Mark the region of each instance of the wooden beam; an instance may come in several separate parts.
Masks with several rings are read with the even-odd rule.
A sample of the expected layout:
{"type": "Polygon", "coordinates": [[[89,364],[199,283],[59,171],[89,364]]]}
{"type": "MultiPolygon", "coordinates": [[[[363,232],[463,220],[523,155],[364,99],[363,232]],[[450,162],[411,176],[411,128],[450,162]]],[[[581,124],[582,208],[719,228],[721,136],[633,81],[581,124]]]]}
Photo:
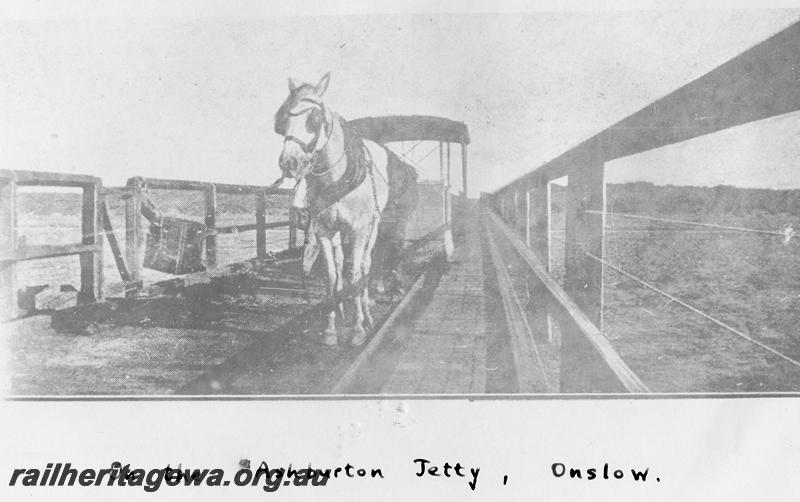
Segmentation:
{"type": "MultiPolygon", "coordinates": [[[[218,227],[213,231],[206,232],[209,235],[218,235],[250,231],[259,229],[259,224],[257,223],[234,225],[222,227],[218,227]]],[[[277,222],[263,223],[264,230],[284,227],[289,225],[289,221],[279,221],[277,222]]]]}
{"type": "Polygon", "coordinates": [[[266,258],[267,254],[266,245],[266,193],[262,191],[257,194],[255,214],[256,224],[256,256],[260,259],[266,258]]]}
{"type": "Polygon", "coordinates": [[[708,73],[645,107],[529,173],[512,181],[494,193],[500,193],[512,186],[532,186],[544,180],[552,180],[567,174],[586,151],[595,151],[600,144],[606,149],[602,160],[608,161],[680,142],[746,123],[800,110],[800,41],[800,23],[796,23],[737,56],[708,73]]]}
{"type": "Polygon", "coordinates": [[[103,255],[102,244],[103,234],[101,230],[101,216],[98,211],[100,182],[83,187],[82,202],[82,244],[94,248],[80,253],[81,283],[79,298],[80,303],[90,303],[103,300],[103,255]]]}
{"type": "Polygon", "coordinates": [[[284,189],[268,186],[262,186],[218,183],[214,183],[186,180],[182,180],[155,178],[141,178],[148,189],[171,190],[198,191],[206,192],[213,185],[217,193],[238,194],[243,195],[260,193],[265,192],[269,194],[290,195],[293,191],[289,189],[284,189]]]}
{"type": "Polygon", "coordinates": [[[206,263],[208,268],[214,268],[217,264],[217,250],[216,227],[217,204],[216,195],[217,194],[215,185],[212,184],[205,187],[204,191],[205,205],[205,224],[209,233],[205,241],[206,247],[206,263]]]}
{"type": "MultiPolygon", "coordinates": [[[[584,159],[584,164],[573,170],[569,176],[567,191],[565,264],[565,290],[601,332],[603,328],[603,265],[588,257],[586,253],[603,257],[603,245],[604,215],[585,212],[589,210],[604,212],[605,199],[604,167],[600,156],[584,159]]],[[[573,330],[562,331],[561,347],[561,381],[563,386],[572,389],[592,389],[594,374],[586,371],[586,360],[592,357],[593,348],[580,333],[573,330]]]]}
{"type": "Polygon", "coordinates": [[[488,226],[484,222],[484,228],[488,250],[496,277],[499,291],[505,314],[511,344],[511,348],[519,392],[524,393],[542,393],[551,391],[544,367],[521,305],[513,288],[513,284],[506,265],[488,226]]]}
{"type": "MultiPolygon", "coordinates": [[[[552,273],[552,257],[553,255],[552,240],[552,186],[550,182],[545,182],[545,218],[543,223],[546,236],[545,249],[543,254],[546,266],[545,268],[548,275],[552,273]]],[[[547,328],[547,337],[549,342],[553,344],[552,318],[548,309],[547,328]]]]}
{"type": "Polygon", "coordinates": [[[585,212],[590,210],[602,213],[605,208],[604,166],[599,158],[586,158],[584,164],[574,171],[569,177],[567,189],[565,241],[565,289],[575,300],[593,322],[602,330],[602,314],[603,306],[602,295],[603,266],[596,261],[586,256],[586,252],[602,257],[603,249],[604,215],[585,212]]]}
{"type": "Polygon", "coordinates": [[[45,186],[80,187],[93,186],[99,183],[99,179],[93,176],[51,172],[35,171],[13,170],[0,170],[0,178],[7,179],[12,179],[19,186],[45,186]]]}
{"type": "MultiPolygon", "coordinates": [[[[128,267],[131,282],[134,288],[140,287],[142,279],[141,274],[141,266],[140,251],[142,243],[142,194],[141,185],[134,179],[128,180],[128,188],[127,192],[123,197],[125,201],[125,232],[126,238],[125,249],[126,263],[128,267]]],[[[133,289],[130,294],[136,294],[133,289]]]]}
{"type": "MultiPolygon", "coordinates": [[[[487,212],[485,216],[495,230],[510,243],[535,276],[541,281],[550,300],[550,311],[558,314],[562,331],[569,330],[577,331],[574,336],[582,336],[593,351],[582,353],[588,356],[584,361],[582,371],[593,377],[580,380],[592,383],[590,388],[581,387],[573,388],[560,383],[562,392],[624,392],[647,393],[649,389],[621,359],[608,340],[560,285],[552,278],[536,255],[526,248],[523,241],[518,238],[513,230],[503,223],[497,215],[487,212]]],[[[567,379],[567,385],[573,380],[567,379]]]]}
{"type": "Polygon", "coordinates": [[[123,282],[127,284],[132,280],[127,268],[121,248],[114,232],[109,214],[108,205],[106,199],[102,198],[100,205],[100,215],[103,229],[113,255],[117,269],[123,282]]]}
{"type": "Polygon", "coordinates": [[[163,214],[154,202],[148,197],[144,191],[140,192],[141,210],[142,216],[152,223],[160,226],[163,218],[163,214]]]}
{"type": "Polygon", "coordinates": [[[54,245],[31,245],[19,247],[8,255],[4,254],[0,257],[0,261],[5,262],[15,262],[80,254],[85,254],[94,253],[102,249],[102,244],[90,244],[76,243],[78,244],[54,245]]]}
{"type": "MultiPolygon", "coordinates": [[[[11,256],[16,250],[16,185],[12,178],[0,178],[0,254],[11,256]]],[[[5,320],[18,316],[16,289],[16,263],[12,261],[0,261],[0,320],[5,320]]]]}
{"type": "Polygon", "coordinates": [[[468,196],[468,149],[467,144],[461,142],[461,150],[462,172],[462,181],[463,193],[465,200],[468,196]]]}
{"type": "MultiPolygon", "coordinates": [[[[541,257],[547,257],[546,250],[542,243],[547,227],[542,225],[546,222],[546,210],[545,206],[547,202],[546,191],[540,187],[525,191],[526,199],[525,243],[527,248],[541,257]]],[[[546,290],[538,279],[527,280],[530,310],[528,316],[532,332],[535,338],[545,343],[553,342],[546,290]]]]}
{"type": "Polygon", "coordinates": [[[525,190],[525,215],[524,228],[525,242],[527,247],[530,248],[531,246],[531,237],[532,215],[531,192],[530,190],[525,190]]]}

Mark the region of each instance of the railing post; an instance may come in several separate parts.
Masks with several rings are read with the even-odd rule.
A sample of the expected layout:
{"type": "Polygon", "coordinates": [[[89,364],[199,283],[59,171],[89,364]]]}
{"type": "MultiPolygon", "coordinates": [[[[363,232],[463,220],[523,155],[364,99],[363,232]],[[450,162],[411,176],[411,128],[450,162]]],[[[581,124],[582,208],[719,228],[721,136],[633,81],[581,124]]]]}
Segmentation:
{"type": "MultiPolygon", "coordinates": [[[[551,233],[552,225],[552,186],[549,181],[545,181],[544,184],[545,195],[544,200],[544,210],[541,214],[543,219],[538,222],[538,227],[544,231],[546,238],[543,253],[545,261],[546,270],[549,276],[552,272],[552,237],[551,233]]],[[[547,338],[549,343],[553,343],[552,318],[548,309],[547,324],[547,338]]]]}
{"type": "Polygon", "coordinates": [[[0,262],[0,320],[10,319],[17,315],[16,276],[16,263],[14,259],[16,251],[16,184],[13,178],[0,179],[0,258],[4,258],[0,262]]]}
{"type": "Polygon", "coordinates": [[[531,194],[530,189],[525,189],[525,208],[524,233],[526,246],[529,248],[531,247],[531,235],[532,215],[531,194]]]}
{"type": "Polygon", "coordinates": [[[256,236],[257,258],[261,259],[265,258],[267,254],[266,247],[266,230],[265,226],[266,222],[266,192],[262,190],[257,195],[255,216],[256,218],[256,236]]]}
{"type": "Polygon", "coordinates": [[[91,251],[80,253],[81,284],[79,298],[80,303],[89,303],[102,300],[103,296],[103,257],[102,238],[99,205],[100,180],[93,184],[83,186],[82,201],[82,244],[95,245],[95,249],[91,251]]]}
{"type": "Polygon", "coordinates": [[[205,223],[208,234],[206,240],[206,262],[209,269],[217,267],[217,236],[215,235],[216,227],[217,201],[216,203],[216,189],[215,185],[211,184],[204,190],[205,200],[205,223]]]}
{"type": "MultiPolygon", "coordinates": [[[[598,148],[592,148],[586,152],[579,164],[570,172],[567,190],[565,266],[565,289],[596,327],[602,331],[603,293],[603,266],[587,256],[586,252],[603,257],[603,231],[604,219],[602,214],[588,214],[586,210],[605,211],[604,163],[603,152],[598,148]]],[[[590,392],[616,386],[600,380],[606,373],[598,364],[595,353],[587,344],[585,338],[571,329],[562,330],[561,367],[561,384],[563,392],[590,392]]]]}
{"type": "MultiPolygon", "coordinates": [[[[533,242],[534,235],[541,236],[547,229],[542,227],[542,222],[546,217],[545,205],[547,200],[546,195],[539,187],[525,189],[525,238],[526,246],[539,256],[544,255],[540,240],[533,242]]],[[[552,343],[552,335],[546,290],[541,282],[535,279],[528,281],[529,301],[531,310],[530,315],[532,330],[535,337],[540,340],[552,343]]]]}
{"type": "Polygon", "coordinates": [[[464,200],[467,201],[468,181],[468,158],[467,147],[466,143],[461,142],[461,147],[462,174],[462,183],[464,200]]]}
{"type": "Polygon", "coordinates": [[[127,182],[127,190],[123,197],[125,201],[125,256],[130,278],[130,284],[126,285],[126,296],[135,295],[142,285],[140,251],[142,240],[142,179],[132,178],[127,182]]]}

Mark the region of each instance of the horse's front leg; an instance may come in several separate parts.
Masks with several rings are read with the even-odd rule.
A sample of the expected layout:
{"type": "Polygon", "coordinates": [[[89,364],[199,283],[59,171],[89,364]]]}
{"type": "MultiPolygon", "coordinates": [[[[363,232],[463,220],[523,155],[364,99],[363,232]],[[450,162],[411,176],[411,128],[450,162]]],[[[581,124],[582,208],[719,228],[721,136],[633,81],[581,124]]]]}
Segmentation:
{"type": "Polygon", "coordinates": [[[350,288],[355,309],[355,322],[353,328],[353,335],[350,341],[351,345],[356,346],[362,345],[366,339],[366,332],[364,328],[365,315],[362,306],[362,300],[363,292],[366,288],[364,281],[366,277],[363,273],[363,262],[365,255],[365,250],[369,237],[365,232],[353,231],[351,235],[352,249],[351,248],[352,268],[350,283],[350,288]]]}
{"type": "Polygon", "coordinates": [[[331,240],[332,244],[334,263],[336,271],[335,294],[339,300],[335,303],[336,310],[341,318],[344,322],[345,317],[343,300],[342,299],[344,288],[344,274],[343,270],[344,266],[344,253],[342,243],[341,233],[337,233],[331,240]]]}
{"type": "Polygon", "coordinates": [[[319,242],[325,260],[327,276],[327,297],[330,309],[327,315],[328,316],[327,325],[323,332],[323,342],[327,345],[337,345],[338,339],[335,323],[337,311],[337,291],[336,287],[338,282],[336,261],[334,256],[333,243],[329,237],[321,237],[319,242]]]}

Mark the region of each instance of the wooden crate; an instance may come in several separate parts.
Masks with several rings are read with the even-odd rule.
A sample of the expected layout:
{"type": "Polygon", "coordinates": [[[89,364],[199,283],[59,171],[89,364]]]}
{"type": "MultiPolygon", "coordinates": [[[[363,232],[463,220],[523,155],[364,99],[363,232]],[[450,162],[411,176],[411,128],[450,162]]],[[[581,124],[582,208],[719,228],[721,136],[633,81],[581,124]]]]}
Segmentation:
{"type": "Polygon", "coordinates": [[[190,220],[172,217],[163,217],[158,224],[151,224],[150,232],[147,236],[144,260],[144,267],[175,275],[180,275],[205,270],[202,261],[203,244],[206,237],[206,225],[190,220]]]}

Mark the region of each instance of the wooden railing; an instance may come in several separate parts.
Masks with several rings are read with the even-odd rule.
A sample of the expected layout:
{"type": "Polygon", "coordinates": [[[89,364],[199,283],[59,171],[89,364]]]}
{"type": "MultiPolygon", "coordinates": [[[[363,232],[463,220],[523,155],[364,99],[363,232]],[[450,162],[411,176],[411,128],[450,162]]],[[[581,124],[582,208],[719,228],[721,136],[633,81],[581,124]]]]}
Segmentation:
{"type": "MultiPolygon", "coordinates": [[[[561,328],[561,352],[560,387],[562,392],[631,392],[642,393],[649,392],[648,388],[623,361],[594,323],[565,290],[559,285],[539,259],[517,235],[516,231],[504,224],[497,215],[489,213],[484,216],[485,228],[490,236],[499,237],[510,245],[528,267],[532,275],[538,283],[533,289],[534,301],[539,300],[536,306],[556,316],[561,328]]],[[[542,363],[533,361],[527,364],[528,368],[520,368],[518,363],[517,373],[534,372],[539,368],[530,368],[542,363]]],[[[546,326],[535,330],[542,342],[548,342],[549,333],[546,326]]]]}
{"type": "MultiPolygon", "coordinates": [[[[738,125],[800,110],[800,22],[784,30],[701,77],[604,130],[561,155],[482,198],[484,205],[495,214],[488,218],[493,233],[503,237],[527,265],[540,288],[536,290],[543,300],[533,308],[557,315],[562,322],[561,385],[562,392],[640,392],[646,390],[603,337],[603,266],[596,257],[603,258],[605,203],[604,169],[609,161],[698,137],[738,125]],[[567,176],[564,282],[562,287],[550,276],[551,181],[567,176]],[[546,236],[540,249],[541,262],[533,252],[532,235],[546,236]]],[[[549,317],[535,314],[531,316],[549,324],[549,317]]]]}
{"type": "Polygon", "coordinates": [[[289,227],[288,244],[289,249],[297,248],[297,217],[295,212],[290,209],[288,221],[266,222],[266,200],[269,195],[289,195],[290,190],[271,187],[203,182],[193,181],[135,177],[129,179],[123,196],[126,202],[126,261],[129,266],[130,281],[136,284],[141,284],[141,260],[139,254],[143,237],[143,233],[141,221],[142,215],[147,213],[144,196],[146,190],[196,191],[204,194],[205,223],[207,236],[205,240],[206,266],[211,269],[217,265],[217,235],[256,230],[256,258],[263,258],[267,256],[266,239],[266,230],[276,228],[289,227]],[[219,227],[216,223],[218,214],[217,194],[257,195],[254,211],[255,223],[219,227]]]}
{"type": "Polygon", "coordinates": [[[101,300],[103,296],[103,254],[98,207],[98,203],[102,184],[99,178],[90,176],[58,173],[0,170],[0,319],[7,319],[15,316],[17,311],[16,264],[21,261],[79,254],[80,264],[80,284],[78,302],[87,303],[101,300]],[[64,245],[17,246],[17,188],[21,186],[73,187],[82,189],[81,220],[81,241],[64,245]]]}
{"type": "Polygon", "coordinates": [[[266,222],[267,196],[274,195],[289,196],[290,190],[271,187],[146,178],[131,178],[127,186],[122,188],[104,188],[100,179],[94,176],[44,172],[0,170],[0,320],[7,320],[18,315],[16,264],[22,261],[72,255],[80,255],[80,285],[78,302],[84,304],[103,300],[103,236],[106,236],[126,291],[135,295],[142,285],[140,250],[144,234],[141,217],[156,210],[147,203],[146,189],[202,191],[205,195],[205,224],[208,230],[205,245],[207,267],[213,268],[217,262],[217,235],[256,230],[256,257],[263,258],[268,254],[266,239],[266,230],[283,227],[289,227],[288,244],[289,249],[297,247],[297,215],[290,210],[288,221],[266,222]],[[72,187],[82,189],[81,222],[82,237],[80,242],[61,245],[18,245],[17,236],[18,186],[72,187]],[[257,195],[253,223],[217,227],[217,206],[216,197],[218,193],[246,195],[257,195]],[[106,198],[119,195],[125,202],[125,245],[123,250],[111,226],[106,198]]]}

